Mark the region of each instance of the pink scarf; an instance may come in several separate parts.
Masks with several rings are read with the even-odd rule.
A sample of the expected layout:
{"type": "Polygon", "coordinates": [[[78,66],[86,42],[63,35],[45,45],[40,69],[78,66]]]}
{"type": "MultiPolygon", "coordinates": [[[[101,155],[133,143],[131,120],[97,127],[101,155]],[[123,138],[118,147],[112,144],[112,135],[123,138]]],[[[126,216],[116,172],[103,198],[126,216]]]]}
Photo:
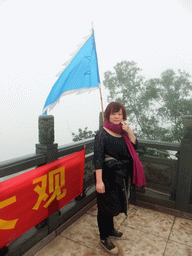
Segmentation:
{"type": "Polygon", "coordinates": [[[115,124],[111,124],[107,122],[104,122],[104,127],[115,133],[122,134],[133,160],[133,184],[135,184],[135,186],[140,187],[143,185],[146,185],[146,182],[143,167],[136,152],[134,147],[129,138],[126,132],[122,129],[122,125],[121,123],[117,125],[115,124]]]}

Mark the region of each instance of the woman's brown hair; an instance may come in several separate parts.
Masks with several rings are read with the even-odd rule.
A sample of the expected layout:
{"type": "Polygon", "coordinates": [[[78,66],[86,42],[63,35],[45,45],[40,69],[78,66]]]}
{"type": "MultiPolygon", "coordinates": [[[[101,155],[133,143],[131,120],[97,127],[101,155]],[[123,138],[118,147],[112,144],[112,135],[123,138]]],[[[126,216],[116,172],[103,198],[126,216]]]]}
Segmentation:
{"type": "Polygon", "coordinates": [[[104,117],[105,121],[109,122],[109,118],[110,114],[120,111],[120,109],[122,109],[123,117],[124,121],[125,120],[127,119],[127,115],[126,110],[122,103],[116,102],[112,102],[109,104],[108,105],[105,110],[104,117]]]}

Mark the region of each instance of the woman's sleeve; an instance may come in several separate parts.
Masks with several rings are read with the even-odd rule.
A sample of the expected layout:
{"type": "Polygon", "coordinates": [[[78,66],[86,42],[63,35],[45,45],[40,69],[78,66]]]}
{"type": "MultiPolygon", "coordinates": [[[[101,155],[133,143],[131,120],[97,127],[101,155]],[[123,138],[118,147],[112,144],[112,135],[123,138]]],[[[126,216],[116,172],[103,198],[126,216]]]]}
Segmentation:
{"type": "Polygon", "coordinates": [[[138,141],[136,137],[136,143],[134,144],[132,143],[135,149],[135,151],[138,147],[138,141]]]}
{"type": "Polygon", "coordinates": [[[102,130],[98,132],[95,137],[94,146],[94,155],[93,162],[95,166],[95,170],[100,169],[102,169],[103,168],[104,158],[105,138],[106,140],[105,132],[102,130]]]}

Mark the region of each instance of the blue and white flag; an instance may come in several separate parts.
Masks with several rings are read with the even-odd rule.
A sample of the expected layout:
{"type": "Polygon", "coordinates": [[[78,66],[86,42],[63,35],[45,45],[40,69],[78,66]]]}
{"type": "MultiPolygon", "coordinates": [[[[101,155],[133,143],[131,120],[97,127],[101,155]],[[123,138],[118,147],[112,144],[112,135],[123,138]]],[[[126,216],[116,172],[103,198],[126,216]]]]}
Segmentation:
{"type": "Polygon", "coordinates": [[[86,91],[90,91],[93,89],[99,88],[100,84],[97,56],[96,49],[94,34],[94,30],[92,28],[92,33],[84,40],[86,40],[80,48],[75,55],[75,57],[73,53],[71,60],[64,64],[66,67],[57,75],[60,75],[58,79],[55,83],[50,92],[46,100],[43,110],[43,115],[47,115],[47,111],[53,109],[61,97],[68,94],[76,92],[81,93],[86,91]]]}

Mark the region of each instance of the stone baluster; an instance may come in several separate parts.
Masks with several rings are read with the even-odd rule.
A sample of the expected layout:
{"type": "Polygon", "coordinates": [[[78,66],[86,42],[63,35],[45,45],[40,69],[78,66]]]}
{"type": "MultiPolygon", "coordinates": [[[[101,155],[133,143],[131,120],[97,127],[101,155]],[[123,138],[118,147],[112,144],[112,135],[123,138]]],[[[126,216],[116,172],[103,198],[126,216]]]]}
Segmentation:
{"type": "Polygon", "coordinates": [[[177,184],[176,195],[176,209],[181,210],[187,212],[189,207],[191,191],[192,170],[192,116],[185,116],[184,119],[184,136],[182,140],[181,141],[181,146],[180,155],[179,168],[177,184]]]}
{"type": "MultiPolygon", "coordinates": [[[[49,163],[53,161],[58,159],[58,144],[54,142],[54,116],[50,115],[40,115],[39,118],[38,129],[39,127],[39,144],[36,144],[36,153],[43,153],[46,155],[47,159],[47,163],[49,163]]],[[[60,211],[58,210],[47,218],[46,221],[48,225],[48,232],[51,233],[59,226],[59,221],[60,211]]],[[[36,226],[38,227],[40,228],[43,224],[44,226],[44,222],[43,222],[36,226]]],[[[58,204],[53,206],[58,209],[58,204]]],[[[57,200],[56,203],[57,204],[57,200]]]]}

